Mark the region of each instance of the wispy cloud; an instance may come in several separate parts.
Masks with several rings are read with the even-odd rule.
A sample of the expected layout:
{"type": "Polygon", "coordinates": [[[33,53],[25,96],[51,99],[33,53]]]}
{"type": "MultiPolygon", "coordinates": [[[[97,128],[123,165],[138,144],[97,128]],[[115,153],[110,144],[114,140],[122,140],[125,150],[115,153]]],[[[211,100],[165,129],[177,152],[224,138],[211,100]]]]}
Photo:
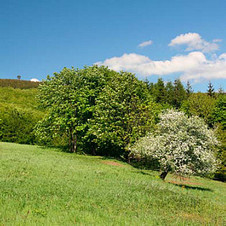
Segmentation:
{"type": "Polygon", "coordinates": [[[142,48],[153,44],[153,41],[151,40],[147,40],[149,41],[145,41],[139,44],[138,47],[142,48]]]}
{"type": "Polygon", "coordinates": [[[185,33],[187,34],[182,34],[178,36],[171,40],[171,41],[168,46],[172,46],[185,45],[187,46],[186,51],[191,51],[198,50],[204,52],[204,53],[211,52],[215,51],[219,49],[219,45],[215,43],[217,43],[221,41],[220,39],[215,39],[211,42],[208,42],[203,39],[202,38],[198,33],[185,33]]]}

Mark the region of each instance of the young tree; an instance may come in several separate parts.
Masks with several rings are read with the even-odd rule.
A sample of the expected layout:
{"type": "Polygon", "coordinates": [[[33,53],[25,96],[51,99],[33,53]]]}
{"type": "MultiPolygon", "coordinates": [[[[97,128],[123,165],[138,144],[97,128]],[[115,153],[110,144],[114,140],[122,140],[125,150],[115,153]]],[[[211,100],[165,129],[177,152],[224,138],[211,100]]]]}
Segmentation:
{"type": "Polygon", "coordinates": [[[214,149],[218,142],[214,135],[213,131],[209,130],[203,120],[197,117],[187,117],[184,113],[171,110],[168,111],[160,116],[160,121],[158,125],[158,128],[155,134],[149,134],[137,141],[131,149],[131,154],[140,158],[146,158],[150,160],[156,159],[159,163],[162,171],[160,177],[164,180],[168,173],[169,172],[173,172],[179,175],[204,174],[215,171],[217,163],[215,157],[215,153],[214,149]]]}
{"type": "Polygon", "coordinates": [[[209,80],[208,88],[207,92],[208,96],[212,97],[216,97],[215,96],[214,88],[211,82],[209,80]]]}
{"type": "Polygon", "coordinates": [[[189,81],[187,81],[186,88],[186,92],[188,98],[192,92],[193,93],[192,87],[189,81]]]}

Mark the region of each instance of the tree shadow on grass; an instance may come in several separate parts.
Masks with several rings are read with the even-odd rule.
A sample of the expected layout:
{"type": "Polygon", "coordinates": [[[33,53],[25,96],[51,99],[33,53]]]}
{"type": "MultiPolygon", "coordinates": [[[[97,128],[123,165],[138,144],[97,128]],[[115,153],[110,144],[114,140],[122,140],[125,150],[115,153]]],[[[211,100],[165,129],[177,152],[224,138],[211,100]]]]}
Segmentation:
{"type": "Polygon", "coordinates": [[[166,182],[182,188],[185,189],[197,190],[204,191],[208,191],[213,192],[213,190],[212,189],[200,187],[187,185],[185,184],[178,184],[170,182],[166,182]]]}
{"type": "Polygon", "coordinates": [[[45,150],[46,149],[55,151],[60,152],[62,152],[71,153],[73,152],[70,152],[69,148],[67,147],[69,146],[58,146],[44,145],[46,146],[42,145],[44,146],[38,146],[42,149],[45,150]]]}

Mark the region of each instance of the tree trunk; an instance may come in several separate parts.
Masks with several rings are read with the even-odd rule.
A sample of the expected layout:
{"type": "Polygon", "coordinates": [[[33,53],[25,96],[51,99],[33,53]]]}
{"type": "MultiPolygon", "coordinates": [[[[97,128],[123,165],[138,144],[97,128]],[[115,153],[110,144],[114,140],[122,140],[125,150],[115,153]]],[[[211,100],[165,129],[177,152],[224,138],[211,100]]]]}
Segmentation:
{"type": "Polygon", "coordinates": [[[160,177],[163,181],[166,177],[168,173],[168,171],[163,171],[160,176],[160,177]]]}
{"type": "Polygon", "coordinates": [[[77,135],[75,134],[72,135],[72,140],[71,149],[74,154],[77,150],[77,135]]]}
{"type": "Polygon", "coordinates": [[[72,131],[72,129],[70,129],[69,140],[69,144],[70,152],[71,152],[75,153],[77,150],[77,134],[74,134],[72,131]]]}

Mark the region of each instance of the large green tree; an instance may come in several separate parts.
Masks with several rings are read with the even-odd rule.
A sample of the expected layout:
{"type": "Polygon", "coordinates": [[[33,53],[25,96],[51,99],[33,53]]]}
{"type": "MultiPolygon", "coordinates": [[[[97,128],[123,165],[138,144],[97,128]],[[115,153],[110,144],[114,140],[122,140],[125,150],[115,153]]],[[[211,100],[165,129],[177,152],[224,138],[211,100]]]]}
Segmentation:
{"type": "Polygon", "coordinates": [[[96,136],[97,150],[99,154],[107,154],[112,151],[111,155],[117,155],[122,154],[123,151],[128,148],[128,145],[132,143],[140,137],[145,135],[147,131],[155,125],[161,107],[153,101],[144,82],[138,80],[133,74],[125,72],[115,74],[102,90],[99,97],[97,99],[95,111],[95,116],[93,120],[93,127],[91,131],[96,136]]]}
{"type": "Polygon", "coordinates": [[[76,151],[78,147],[94,154],[118,155],[125,149],[128,144],[132,142],[140,135],[144,135],[157,118],[158,106],[152,102],[151,98],[148,92],[147,85],[143,82],[138,80],[133,74],[122,72],[119,73],[104,67],[93,66],[82,69],[69,69],[65,68],[59,73],[55,73],[53,77],[48,76],[46,80],[39,87],[40,92],[39,99],[42,106],[48,110],[47,116],[38,124],[36,133],[40,140],[51,139],[58,136],[68,140],[68,144],[72,152],[76,151]],[[150,108],[156,110],[150,112],[150,108]]]}

